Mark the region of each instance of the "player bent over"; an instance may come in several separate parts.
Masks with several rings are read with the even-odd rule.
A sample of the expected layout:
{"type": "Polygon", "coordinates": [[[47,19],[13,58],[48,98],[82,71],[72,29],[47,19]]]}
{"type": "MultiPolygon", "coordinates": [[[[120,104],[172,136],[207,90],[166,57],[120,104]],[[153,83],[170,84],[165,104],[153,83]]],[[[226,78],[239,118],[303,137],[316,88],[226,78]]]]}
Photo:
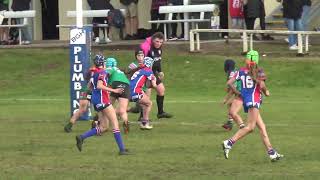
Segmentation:
{"type": "MultiPolygon", "coordinates": [[[[239,111],[241,110],[243,102],[241,96],[236,94],[229,88],[227,90],[228,93],[224,99],[223,104],[227,104],[228,108],[228,117],[229,119],[222,127],[229,131],[232,130],[233,125],[233,121],[235,121],[238,125],[240,129],[244,127],[245,127],[245,125],[240,115],[239,116],[239,111]]],[[[235,63],[232,59],[227,59],[224,64],[224,70],[227,74],[227,80],[231,79],[237,72],[235,68],[235,63]]],[[[234,85],[238,91],[241,91],[241,83],[239,80],[234,83],[234,85]]]]}
{"type": "Polygon", "coordinates": [[[143,90],[143,88],[147,81],[150,81],[152,87],[156,87],[156,78],[155,78],[151,68],[153,63],[153,59],[146,57],[144,60],[144,67],[134,73],[131,78],[130,83],[131,100],[134,102],[138,102],[139,104],[142,108],[143,116],[141,122],[140,128],[143,130],[149,130],[153,128],[153,127],[150,123],[149,115],[152,107],[152,102],[150,98],[143,90]]]}
{"type": "Polygon", "coordinates": [[[109,75],[109,79],[108,83],[113,89],[117,89],[120,88],[124,89],[124,92],[120,94],[111,92],[110,94],[112,105],[117,99],[119,105],[116,110],[116,112],[121,118],[124,121],[123,124],[124,131],[126,134],[129,133],[129,124],[127,110],[130,97],[131,99],[130,92],[130,83],[124,72],[117,68],[117,60],[113,58],[107,58],[105,63],[106,65],[106,70],[109,75]]]}
{"type": "Polygon", "coordinates": [[[119,155],[127,155],[128,153],[123,143],[116,114],[114,109],[110,101],[108,92],[118,93],[122,93],[124,89],[113,89],[107,87],[108,78],[108,74],[105,70],[104,57],[100,55],[95,57],[94,62],[95,66],[99,69],[94,74],[91,80],[91,84],[93,88],[92,93],[92,103],[95,109],[101,116],[100,120],[100,124],[94,128],[80,135],[76,136],[76,145],[79,151],[82,151],[82,146],[85,139],[96,135],[100,135],[107,130],[108,119],[112,123],[114,137],[119,149],[119,155]]]}
{"type": "Polygon", "coordinates": [[[259,58],[258,52],[254,51],[250,51],[246,59],[246,67],[241,68],[237,73],[236,76],[232,77],[226,84],[237,94],[241,95],[243,99],[243,103],[244,109],[248,114],[247,119],[247,126],[243,128],[238,130],[234,136],[227,140],[223,141],[222,146],[224,153],[226,159],[228,159],[230,150],[235,143],[236,142],[250,133],[255,129],[256,125],[258,126],[262,140],[266,148],[268,154],[272,162],[279,160],[284,156],[280,154],[272,147],[266,129],[266,127],[261,117],[259,110],[260,106],[262,102],[262,92],[267,96],[271,95],[268,91],[264,81],[265,79],[265,75],[262,69],[259,69],[257,66],[259,58]],[[241,80],[241,93],[234,87],[234,82],[237,80],[241,80]]]}

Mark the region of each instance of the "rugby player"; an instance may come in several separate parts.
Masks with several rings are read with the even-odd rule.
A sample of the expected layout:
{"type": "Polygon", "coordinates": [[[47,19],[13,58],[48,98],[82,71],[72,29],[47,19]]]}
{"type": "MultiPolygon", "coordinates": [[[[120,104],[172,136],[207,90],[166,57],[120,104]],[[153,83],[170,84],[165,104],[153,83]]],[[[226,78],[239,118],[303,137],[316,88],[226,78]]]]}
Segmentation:
{"type": "Polygon", "coordinates": [[[245,61],[246,67],[241,68],[236,75],[231,78],[227,83],[228,87],[236,94],[241,95],[243,102],[244,112],[248,113],[247,118],[247,126],[243,128],[238,130],[234,136],[227,140],[223,141],[222,146],[224,153],[225,158],[228,159],[229,157],[229,153],[233,146],[236,142],[250,133],[258,126],[263,143],[266,147],[267,153],[272,162],[280,160],[283,156],[276,151],[272,146],[269,139],[266,129],[266,127],[262,119],[259,111],[262,100],[262,93],[267,96],[270,96],[270,93],[266,86],[265,81],[266,77],[262,68],[258,68],[259,56],[258,52],[253,50],[249,52],[245,61]],[[235,80],[241,80],[241,91],[239,92],[234,85],[235,80]]]}
{"type": "Polygon", "coordinates": [[[100,120],[100,124],[94,128],[80,135],[76,135],[76,145],[79,151],[82,151],[82,146],[85,139],[97,135],[102,135],[107,129],[108,120],[112,123],[114,137],[119,149],[119,155],[127,155],[128,151],[125,148],[121,135],[117,118],[116,113],[110,101],[108,92],[119,93],[119,94],[123,93],[123,88],[114,89],[107,87],[108,78],[108,74],[105,70],[105,58],[101,55],[97,55],[94,59],[94,64],[98,70],[94,73],[90,81],[93,88],[92,93],[92,103],[95,109],[101,116],[100,120]]]}

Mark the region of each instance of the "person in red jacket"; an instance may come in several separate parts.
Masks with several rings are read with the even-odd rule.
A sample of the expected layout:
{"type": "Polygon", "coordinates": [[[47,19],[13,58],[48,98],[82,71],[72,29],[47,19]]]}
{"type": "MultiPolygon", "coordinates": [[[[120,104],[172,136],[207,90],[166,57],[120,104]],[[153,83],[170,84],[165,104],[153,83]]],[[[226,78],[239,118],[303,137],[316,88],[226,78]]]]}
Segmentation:
{"type": "Polygon", "coordinates": [[[244,17],[243,4],[243,0],[229,0],[229,10],[230,16],[232,20],[232,29],[244,29],[244,17]]]}

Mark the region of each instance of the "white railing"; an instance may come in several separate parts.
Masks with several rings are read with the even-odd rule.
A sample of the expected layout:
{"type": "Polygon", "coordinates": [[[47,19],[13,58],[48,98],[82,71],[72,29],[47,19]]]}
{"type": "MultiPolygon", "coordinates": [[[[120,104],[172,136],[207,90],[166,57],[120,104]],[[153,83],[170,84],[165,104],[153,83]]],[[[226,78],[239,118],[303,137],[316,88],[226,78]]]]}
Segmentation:
{"type": "Polygon", "coordinates": [[[320,32],[312,31],[295,31],[275,30],[253,30],[233,29],[193,29],[191,30],[190,31],[190,50],[191,52],[195,51],[195,35],[196,37],[196,50],[199,51],[200,49],[200,40],[199,33],[207,32],[218,33],[224,32],[233,33],[242,33],[243,53],[249,52],[248,51],[248,35],[250,35],[250,49],[253,49],[253,34],[263,33],[266,34],[297,34],[298,40],[298,55],[303,55],[303,43],[305,42],[305,52],[308,53],[309,51],[309,36],[312,35],[320,35],[320,32]],[[303,36],[305,37],[305,41],[304,42],[303,40],[303,36]]]}

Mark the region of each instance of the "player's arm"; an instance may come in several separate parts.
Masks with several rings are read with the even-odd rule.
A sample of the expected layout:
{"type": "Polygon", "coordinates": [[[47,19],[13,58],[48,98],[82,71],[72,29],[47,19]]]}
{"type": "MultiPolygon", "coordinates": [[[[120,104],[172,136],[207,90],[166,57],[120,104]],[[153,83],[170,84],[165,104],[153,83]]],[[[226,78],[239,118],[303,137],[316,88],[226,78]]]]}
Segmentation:
{"type": "Polygon", "coordinates": [[[270,94],[269,90],[268,90],[266,85],[265,82],[266,81],[260,80],[259,79],[259,84],[262,91],[265,96],[270,96],[270,94]]]}
{"type": "Polygon", "coordinates": [[[241,94],[236,88],[234,85],[235,80],[236,82],[236,77],[235,76],[231,78],[227,81],[227,85],[230,89],[230,91],[231,89],[233,93],[237,95],[241,95],[241,94]]]}
{"type": "Polygon", "coordinates": [[[265,73],[263,68],[258,68],[257,71],[257,81],[259,84],[262,91],[264,95],[269,96],[270,96],[270,93],[265,83],[265,82],[267,78],[266,74],[265,73]]]}
{"type": "Polygon", "coordinates": [[[118,88],[116,89],[110,88],[104,85],[102,80],[98,80],[97,84],[97,88],[102,90],[111,92],[121,94],[124,90],[122,88],[118,88]]]}
{"type": "Polygon", "coordinates": [[[227,95],[225,96],[223,100],[223,104],[229,104],[229,103],[233,96],[234,92],[230,89],[228,87],[227,95]]]}

